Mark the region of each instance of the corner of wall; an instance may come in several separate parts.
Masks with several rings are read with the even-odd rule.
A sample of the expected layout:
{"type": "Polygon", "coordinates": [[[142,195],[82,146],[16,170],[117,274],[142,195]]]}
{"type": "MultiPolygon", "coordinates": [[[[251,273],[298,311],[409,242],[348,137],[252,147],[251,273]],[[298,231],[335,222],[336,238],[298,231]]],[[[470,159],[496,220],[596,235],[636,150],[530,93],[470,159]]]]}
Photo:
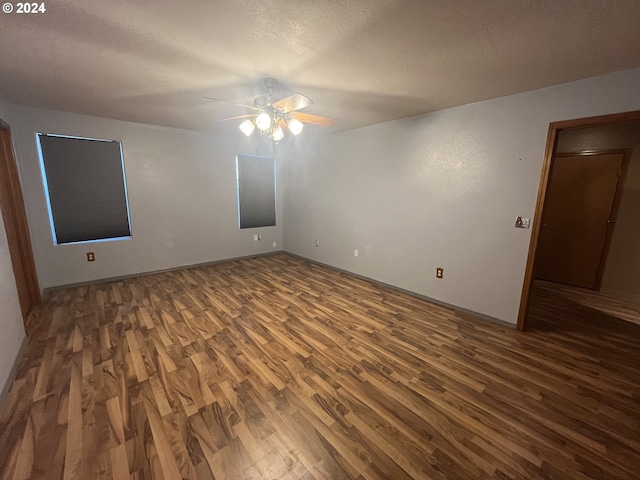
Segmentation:
{"type": "MultiPolygon", "coordinates": [[[[0,351],[0,404],[1,404],[11,385],[19,359],[22,347],[25,343],[26,338],[11,259],[2,215],[0,212],[0,304],[2,308],[0,312],[0,351]]],[[[0,101],[0,118],[8,122],[7,114],[8,110],[7,104],[0,101]]]]}

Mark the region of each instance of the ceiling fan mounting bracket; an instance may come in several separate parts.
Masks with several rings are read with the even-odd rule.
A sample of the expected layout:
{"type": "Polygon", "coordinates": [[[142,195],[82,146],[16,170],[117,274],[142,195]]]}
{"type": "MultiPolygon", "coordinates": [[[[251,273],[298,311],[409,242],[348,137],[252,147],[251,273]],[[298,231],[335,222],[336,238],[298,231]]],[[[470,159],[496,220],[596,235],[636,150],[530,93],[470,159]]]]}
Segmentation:
{"type": "Polygon", "coordinates": [[[265,78],[265,80],[264,80],[268,90],[268,94],[264,97],[266,97],[266,106],[270,107],[272,105],[274,96],[273,95],[274,88],[275,88],[277,84],[277,80],[273,78],[265,78]]]}
{"type": "Polygon", "coordinates": [[[267,87],[270,91],[270,94],[272,94],[272,90],[277,86],[277,80],[273,78],[265,78],[265,80],[264,80],[267,87]]]}

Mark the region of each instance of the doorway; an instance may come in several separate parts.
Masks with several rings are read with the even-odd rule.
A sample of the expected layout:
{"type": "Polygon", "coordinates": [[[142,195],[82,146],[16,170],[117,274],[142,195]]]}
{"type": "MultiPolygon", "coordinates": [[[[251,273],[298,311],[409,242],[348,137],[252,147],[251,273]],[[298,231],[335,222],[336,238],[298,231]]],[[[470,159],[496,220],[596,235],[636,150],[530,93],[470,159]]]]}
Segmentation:
{"type": "Polygon", "coordinates": [[[30,315],[41,302],[41,296],[37,277],[20,182],[12,146],[11,133],[8,125],[0,119],[0,207],[2,214],[21,310],[27,333],[29,332],[27,325],[30,315]]]}
{"type": "MultiPolygon", "coordinates": [[[[629,151],[625,149],[585,149],[577,150],[561,143],[571,144],[576,137],[585,137],[585,132],[597,132],[599,127],[625,130],[625,126],[640,127],[640,111],[550,123],[545,156],[541,177],[522,294],[517,326],[517,330],[524,330],[533,281],[536,275],[559,281],[552,270],[557,267],[552,260],[540,258],[555,248],[562,249],[554,235],[558,236],[562,230],[570,235],[576,229],[580,232],[583,226],[579,223],[581,215],[590,221],[594,213],[591,209],[581,212],[573,205],[559,207],[566,211],[560,215],[548,206],[560,188],[553,188],[553,178],[565,176],[563,189],[575,189],[570,203],[580,197],[580,184],[590,186],[589,174],[594,181],[603,174],[608,180],[596,188],[611,201],[609,207],[604,201],[599,216],[608,218],[604,226],[600,225],[591,246],[590,261],[586,262],[584,256],[573,251],[574,263],[584,270],[576,272],[582,279],[576,284],[574,279],[564,277],[563,283],[574,284],[593,289],[599,289],[603,281],[608,282],[604,269],[621,198],[621,187],[629,161],[629,151]],[[586,167],[589,162],[602,170],[597,174],[585,173],[585,178],[574,167],[586,167]],[[567,225],[550,226],[547,221],[558,222],[554,215],[565,219],[574,218],[575,222],[569,221],[567,225]],[[571,164],[571,160],[588,161],[581,165],[575,163],[571,164]],[[606,158],[598,155],[613,155],[606,158]],[[569,138],[568,142],[561,141],[569,138]]],[[[566,255],[555,254],[556,261],[570,262],[566,255]]]]}
{"type": "Polygon", "coordinates": [[[614,151],[583,151],[572,153],[556,153],[553,158],[547,191],[546,206],[544,210],[536,255],[535,278],[599,291],[620,202],[631,150],[614,151]]]}

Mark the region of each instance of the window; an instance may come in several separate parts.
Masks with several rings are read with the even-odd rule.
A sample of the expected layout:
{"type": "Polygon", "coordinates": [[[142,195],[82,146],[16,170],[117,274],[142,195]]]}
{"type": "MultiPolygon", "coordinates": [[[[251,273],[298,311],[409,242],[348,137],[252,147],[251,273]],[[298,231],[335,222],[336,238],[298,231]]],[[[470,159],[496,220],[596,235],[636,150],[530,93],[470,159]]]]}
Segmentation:
{"type": "Polygon", "coordinates": [[[124,168],[121,143],[117,141],[64,136],[38,133],[37,136],[43,179],[47,196],[54,243],[58,244],[130,238],[131,234],[124,168]]]}
{"type": "Polygon", "coordinates": [[[237,165],[237,177],[239,220],[240,229],[272,226],[276,226],[275,187],[275,160],[271,158],[243,155],[237,155],[236,161],[237,165]]]}

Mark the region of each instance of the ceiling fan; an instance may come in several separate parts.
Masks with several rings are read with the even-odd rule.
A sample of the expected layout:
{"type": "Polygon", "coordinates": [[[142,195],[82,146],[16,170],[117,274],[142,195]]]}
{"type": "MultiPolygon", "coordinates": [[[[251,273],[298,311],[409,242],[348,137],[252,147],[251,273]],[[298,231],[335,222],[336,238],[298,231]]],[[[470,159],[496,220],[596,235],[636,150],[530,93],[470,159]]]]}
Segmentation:
{"type": "Polygon", "coordinates": [[[273,91],[277,84],[276,79],[266,77],[265,82],[268,93],[255,97],[253,106],[210,97],[203,97],[206,99],[235,105],[250,109],[253,113],[226,118],[219,121],[223,121],[246,118],[238,127],[245,135],[250,136],[257,127],[261,134],[267,134],[269,138],[277,142],[284,138],[284,128],[286,128],[294,135],[300,134],[303,129],[305,123],[326,126],[335,125],[336,119],[300,112],[300,110],[314,103],[311,99],[303,94],[297,93],[279,100],[275,98],[273,91]]]}

